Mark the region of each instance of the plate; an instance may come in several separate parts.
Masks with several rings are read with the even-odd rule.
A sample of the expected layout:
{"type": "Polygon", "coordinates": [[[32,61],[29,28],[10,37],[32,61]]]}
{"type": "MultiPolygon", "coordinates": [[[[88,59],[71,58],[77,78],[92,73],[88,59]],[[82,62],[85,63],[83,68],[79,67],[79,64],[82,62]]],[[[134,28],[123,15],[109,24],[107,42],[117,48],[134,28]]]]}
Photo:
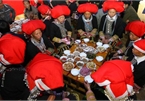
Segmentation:
{"type": "Polygon", "coordinates": [[[100,62],[103,60],[103,57],[101,56],[97,56],[96,59],[99,63],[100,62]]]}
{"type": "Polygon", "coordinates": [[[64,53],[65,55],[69,55],[70,54],[70,50],[65,50],[64,53]]]}
{"type": "Polygon", "coordinates": [[[104,44],[101,42],[97,42],[96,45],[98,46],[102,46],[104,44]]]}
{"type": "Polygon", "coordinates": [[[106,49],[110,47],[109,44],[105,44],[102,46],[106,49]]]}
{"type": "Polygon", "coordinates": [[[84,57],[84,58],[88,55],[86,53],[82,52],[80,53],[80,57],[84,57]]]}
{"type": "Polygon", "coordinates": [[[93,82],[93,80],[89,74],[88,76],[87,76],[84,78],[86,82],[91,83],[93,82]]]}
{"type": "Polygon", "coordinates": [[[77,69],[73,69],[72,68],[71,73],[73,76],[77,76],[79,74],[79,70],[77,69]]]}

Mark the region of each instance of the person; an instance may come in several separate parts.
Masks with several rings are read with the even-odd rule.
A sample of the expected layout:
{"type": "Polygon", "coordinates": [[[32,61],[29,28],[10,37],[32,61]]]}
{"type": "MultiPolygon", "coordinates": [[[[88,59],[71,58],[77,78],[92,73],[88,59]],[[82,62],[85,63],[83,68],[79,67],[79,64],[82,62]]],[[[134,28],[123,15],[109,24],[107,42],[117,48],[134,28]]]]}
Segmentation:
{"type": "Polygon", "coordinates": [[[14,9],[10,6],[6,4],[5,3],[4,5],[2,0],[0,0],[0,20],[4,20],[11,24],[15,19],[16,14],[14,9]]]}
{"type": "Polygon", "coordinates": [[[124,31],[125,25],[121,18],[119,16],[118,18],[117,12],[119,13],[124,11],[123,2],[115,1],[105,1],[103,4],[103,11],[105,11],[106,12],[107,10],[107,15],[102,16],[99,28],[99,36],[102,42],[107,44],[110,43],[114,42],[118,43],[118,39],[122,38],[123,37],[123,33],[124,31]]]}
{"type": "Polygon", "coordinates": [[[126,60],[131,61],[134,56],[132,52],[133,47],[133,43],[138,40],[142,39],[143,35],[144,37],[145,31],[145,23],[141,21],[133,21],[129,23],[128,23],[125,29],[125,30],[129,32],[129,37],[131,41],[130,40],[130,44],[127,45],[127,48],[126,46],[122,46],[122,48],[121,48],[114,54],[113,58],[117,58],[126,60]]]}
{"type": "Polygon", "coordinates": [[[135,10],[132,6],[132,1],[128,0],[129,1],[126,0],[122,2],[124,2],[125,11],[124,12],[123,18],[122,18],[125,23],[128,23],[132,21],[139,20],[140,20],[139,16],[138,16],[136,11],[135,10]]]}
{"type": "Polygon", "coordinates": [[[46,55],[47,54],[38,53],[32,60],[27,67],[25,78],[25,81],[27,85],[28,86],[31,93],[30,94],[28,98],[28,100],[33,100],[37,99],[37,100],[41,99],[42,100],[46,100],[48,99],[52,101],[53,100],[61,100],[65,98],[69,98],[70,96],[71,95],[71,100],[77,100],[74,98],[76,97],[72,95],[71,94],[68,96],[63,95],[63,90],[64,85],[63,80],[63,72],[62,65],[61,61],[52,56],[46,55]],[[53,97],[53,99],[50,99],[50,97],[53,97]]]}
{"type": "Polygon", "coordinates": [[[25,71],[25,67],[22,66],[22,64],[24,60],[26,44],[22,39],[18,37],[8,33],[4,35],[0,38],[0,71],[1,75],[0,80],[0,94],[3,100],[27,100],[27,98],[30,92],[29,91],[29,90],[25,84],[24,80],[23,82],[25,71]]]}
{"type": "Polygon", "coordinates": [[[38,9],[38,10],[41,14],[42,19],[44,23],[46,26],[45,30],[44,31],[44,35],[45,33],[46,37],[50,38],[50,34],[49,36],[50,32],[50,26],[52,22],[51,13],[51,8],[49,6],[42,4],[44,5],[39,6],[38,9]]]}
{"type": "Polygon", "coordinates": [[[97,20],[98,19],[94,16],[93,15],[94,13],[95,15],[98,10],[98,8],[95,4],[87,3],[86,3],[84,4],[79,5],[77,10],[78,12],[83,14],[84,15],[80,16],[77,22],[77,27],[78,33],[80,37],[81,38],[86,37],[90,37],[88,38],[93,37],[93,39],[96,35],[98,27],[97,20]]]}
{"type": "Polygon", "coordinates": [[[37,8],[33,7],[35,6],[30,5],[30,1],[28,0],[23,0],[23,3],[25,7],[24,12],[25,18],[28,19],[38,19],[38,12],[37,8]]]}
{"type": "MultiPolygon", "coordinates": [[[[134,84],[135,82],[134,87],[134,89],[136,93],[137,99],[138,100],[143,100],[145,99],[140,99],[139,95],[140,96],[142,95],[141,93],[145,92],[144,90],[145,80],[145,67],[144,69],[145,61],[145,47],[144,45],[145,39],[141,39],[143,40],[139,40],[133,43],[133,47],[132,52],[134,55],[134,57],[131,61],[134,66],[134,73],[133,71],[134,77],[134,84]]],[[[145,98],[143,95],[142,98],[145,98]]]]}
{"type": "Polygon", "coordinates": [[[134,68],[133,67],[131,63],[131,62],[126,61],[122,60],[110,60],[112,61],[107,61],[95,72],[91,74],[92,79],[96,82],[98,86],[103,87],[102,89],[104,93],[104,97],[100,98],[99,93],[103,93],[97,90],[94,93],[91,88],[90,90],[90,85],[88,83],[84,83],[84,84],[88,90],[86,93],[87,97],[87,100],[95,100],[95,99],[99,100],[103,100],[107,97],[109,101],[118,100],[124,100],[129,99],[128,97],[134,94],[133,88],[134,82],[133,77],[133,73],[132,73],[134,68]]]}
{"type": "Polygon", "coordinates": [[[51,12],[51,16],[55,19],[54,20],[51,25],[50,32],[50,39],[53,41],[56,48],[60,54],[63,53],[64,50],[69,49],[69,45],[71,45],[71,40],[72,30],[70,25],[68,21],[66,19],[65,21],[65,16],[68,16],[70,13],[70,11],[68,7],[64,5],[58,5],[54,7],[51,12]]]}
{"type": "Polygon", "coordinates": [[[31,20],[26,23],[22,24],[22,31],[29,36],[30,36],[30,38],[27,42],[25,57],[25,62],[26,64],[29,63],[30,60],[34,58],[36,54],[41,53],[45,54],[50,55],[54,52],[54,47],[50,40],[43,34],[42,33],[44,32],[42,32],[46,27],[44,23],[43,24],[42,20],[31,20]]]}

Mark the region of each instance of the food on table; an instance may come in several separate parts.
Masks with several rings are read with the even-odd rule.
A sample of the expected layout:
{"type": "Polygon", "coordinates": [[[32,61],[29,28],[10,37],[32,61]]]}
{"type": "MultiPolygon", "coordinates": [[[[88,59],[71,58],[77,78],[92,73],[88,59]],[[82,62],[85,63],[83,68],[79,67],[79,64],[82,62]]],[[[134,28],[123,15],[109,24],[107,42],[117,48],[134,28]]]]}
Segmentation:
{"type": "Polygon", "coordinates": [[[86,67],[83,67],[80,71],[80,75],[84,76],[84,77],[90,74],[90,70],[86,67]]]}
{"type": "Polygon", "coordinates": [[[74,60],[73,58],[68,58],[67,60],[68,62],[72,62],[73,64],[74,60]]]}
{"type": "Polygon", "coordinates": [[[73,54],[75,56],[79,56],[80,52],[78,51],[74,51],[73,54]]]}
{"type": "Polygon", "coordinates": [[[60,59],[62,62],[66,62],[67,61],[67,57],[65,56],[61,56],[60,59]]]}
{"type": "Polygon", "coordinates": [[[88,53],[87,54],[87,58],[90,59],[94,59],[96,56],[97,55],[90,52],[88,53]]]}
{"type": "Polygon", "coordinates": [[[66,57],[69,58],[74,58],[74,55],[72,54],[70,54],[66,57]]]}
{"type": "Polygon", "coordinates": [[[88,58],[82,58],[81,61],[84,61],[82,62],[86,63],[88,62],[88,58]]]}
{"type": "Polygon", "coordinates": [[[77,55],[74,59],[75,62],[80,61],[82,59],[78,56],[77,55]]]}
{"type": "Polygon", "coordinates": [[[98,46],[97,49],[99,52],[104,52],[105,50],[106,49],[102,46],[98,46]]]}
{"type": "Polygon", "coordinates": [[[74,69],[74,64],[70,62],[67,62],[63,64],[63,69],[67,71],[70,71],[73,67],[74,69]]]}
{"type": "Polygon", "coordinates": [[[76,51],[83,52],[83,49],[80,47],[78,47],[77,46],[76,51]]]}
{"type": "Polygon", "coordinates": [[[96,64],[93,62],[88,62],[86,65],[86,67],[90,69],[91,70],[95,70],[96,68],[96,64]]]}
{"type": "Polygon", "coordinates": [[[79,61],[75,64],[80,68],[84,66],[84,62],[83,61],[79,61]]]}

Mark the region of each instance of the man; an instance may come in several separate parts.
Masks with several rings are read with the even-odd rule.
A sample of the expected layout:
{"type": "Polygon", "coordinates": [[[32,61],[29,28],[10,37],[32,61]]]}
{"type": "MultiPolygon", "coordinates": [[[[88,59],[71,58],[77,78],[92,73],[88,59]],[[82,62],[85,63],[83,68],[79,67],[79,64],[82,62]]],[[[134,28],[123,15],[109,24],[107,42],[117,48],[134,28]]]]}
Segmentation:
{"type": "Polygon", "coordinates": [[[10,6],[6,4],[5,3],[4,5],[2,0],[0,0],[0,20],[4,20],[10,23],[12,23],[14,20],[16,15],[15,14],[15,10],[10,6]]]}

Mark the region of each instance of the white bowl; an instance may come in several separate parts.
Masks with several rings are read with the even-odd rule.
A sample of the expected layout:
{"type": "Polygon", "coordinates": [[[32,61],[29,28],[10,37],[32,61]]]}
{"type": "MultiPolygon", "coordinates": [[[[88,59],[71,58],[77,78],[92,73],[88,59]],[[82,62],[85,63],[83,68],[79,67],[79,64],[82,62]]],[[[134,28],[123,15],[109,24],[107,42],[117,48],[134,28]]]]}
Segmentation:
{"type": "Polygon", "coordinates": [[[102,46],[97,46],[98,53],[99,52],[104,52],[105,50],[106,49],[102,46]]]}
{"type": "Polygon", "coordinates": [[[91,39],[85,38],[83,39],[85,43],[88,43],[90,40],[91,39]]]}
{"type": "Polygon", "coordinates": [[[90,75],[87,75],[84,79],[86,82],[91,83],[93,82],[93,80],[90,75]]]}
{"type": "Polygon", "coordinates": [[[79,74],[80,70],[76,69],[72,69],[71,72],[71,73],[73,76],[77,76],[79,74]]]}
{"type": "Polygon", "coordinates": [[[65,62],[63,65],[63,69],[66,71],[72,71],[70,70],[74,68],[74,64],[70,62],[65,62]],[[68,64],[69,64],[69,65],[68,66],[68,64]]]}
{"type": "Polygon", "coordinates": [[[76,44],[80,44],[81,42],[82,41],[78,39],[76,40],[75,41],[76,44]]]}
{"type": "Polygon", "coordinates": [[[73,58],[69,58],[68,57],[67,62],[72,62],[73,64],[74,60],[73,58]]]}
{"type": "Polygon", "coordinates": [[[105,44],[102,46],[106,49],[110,47],[109,44],[105,44]]]}
{"type": "Polygon", "coordinates": [[[77,61],[76,64],[77,67],[82,68],[84,66],[84,62],[82,61],[77,61]],[[79,65],[80,64],[82,65],[79,65]]]}
{"type": "Polygon", "coordinates": [[[70,50],[65,50],[64,53],[66,55],[70,55],[70,50]]]}
{"type": "Polygon", "coordinates": [[[80,52],[78,51],[74,51],[73,54],[75,56],[79,56],[80,52]]]}
{"type": "Polygon", "coordinates": [[[85,58],[86,58],[87,54],[83,52],[81,52],[80,55],[80,57],[85,58]]]}
{"type": "Polygon", "coordinates": [[[97,42],[96,45],[98,46],[102,46],[104,44],[101,42],[97,42]]]}
{"type": "Polygon", "coordinates": [[[67,56],[61,56],[60,59],[62,62],[66,62],[67,60],[67,56]]]}
{"type": "Polygon", "coordinates": [[[104,58],[102,56],[98,56],[97,55],[96,60],[99,62],[103,61],[104,58]]]}

